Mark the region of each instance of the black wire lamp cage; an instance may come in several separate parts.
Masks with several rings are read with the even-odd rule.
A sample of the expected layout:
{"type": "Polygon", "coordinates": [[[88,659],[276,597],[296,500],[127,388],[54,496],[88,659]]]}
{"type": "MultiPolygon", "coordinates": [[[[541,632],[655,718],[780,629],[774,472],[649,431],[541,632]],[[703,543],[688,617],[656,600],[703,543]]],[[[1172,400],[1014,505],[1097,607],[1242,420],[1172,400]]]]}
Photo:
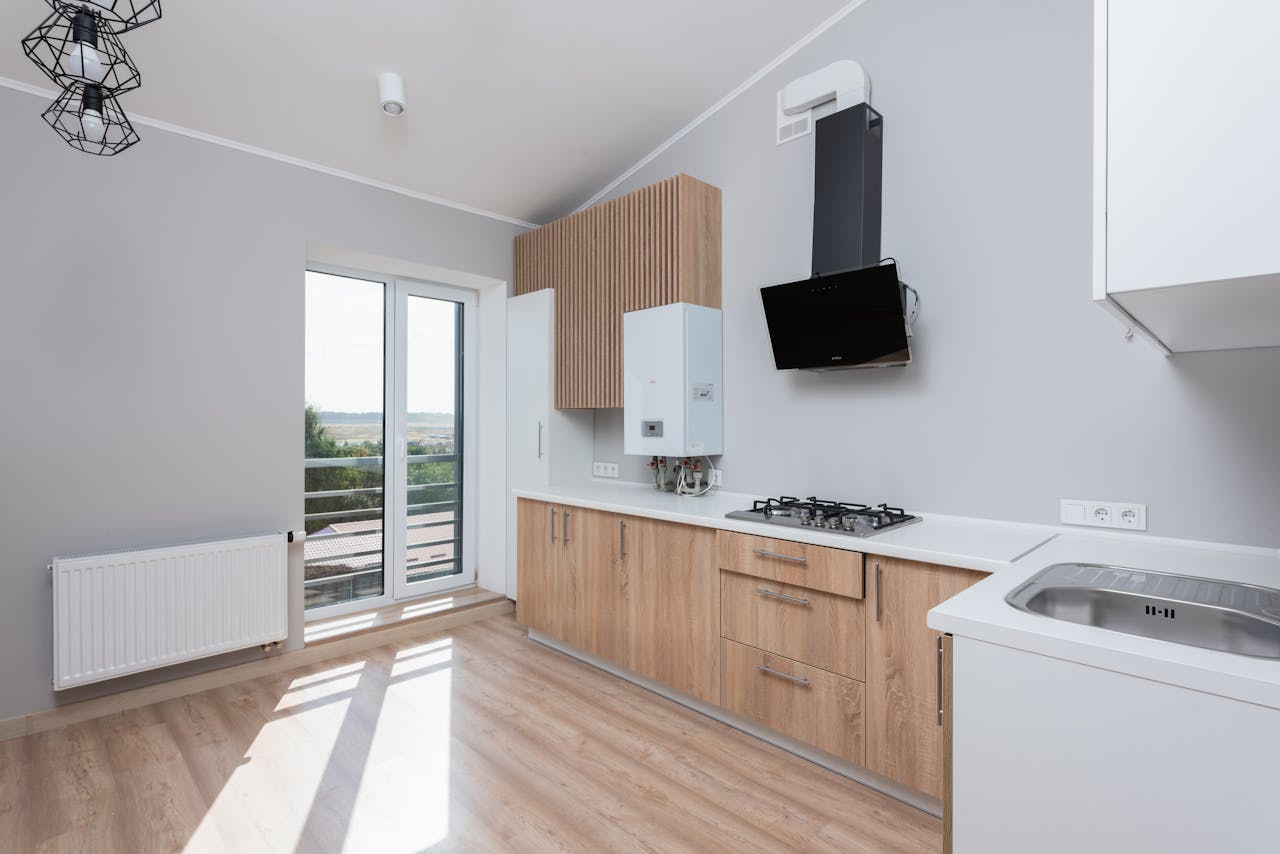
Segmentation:
{"type": "Polygon", "coordinates": [[[107,94],[100,86],[77,82],[70,85],[43,114],[45,121],[72,147],[89,154],[108,156],[121,152],[138,142],[140,138],[115,97],[107,94]]]}
{"type": "Polygon", "coordinates": [[[117,96],[141,87],[141,74],[122,44],[118,35],[161,18],[160,0],[81,0],[77,2],[46,0],[55,11],[21,42],[24,52],[63,91],[42,117],[69,145],[83,152],[103,156],[115,155],[137,143],[140,139],[120,104],[117,96]]]}
{"type": "Polygon", "coordinates": [[[117,34],[127,32],[160,19],[162,15],[160,0],[77,0],[46,0],[47,4],[58,13],[71,18],[76,12],[86,9],[100,16],[113,32],[117,34]]]}

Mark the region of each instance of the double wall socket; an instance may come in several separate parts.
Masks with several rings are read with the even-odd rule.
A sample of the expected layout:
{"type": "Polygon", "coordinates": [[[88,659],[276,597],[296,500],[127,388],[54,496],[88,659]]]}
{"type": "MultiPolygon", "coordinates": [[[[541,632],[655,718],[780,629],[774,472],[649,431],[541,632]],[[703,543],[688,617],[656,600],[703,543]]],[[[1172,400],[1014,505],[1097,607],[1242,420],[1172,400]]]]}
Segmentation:
{"type": "Polygon", "coordinates": [[[1147,513],[1145,504],[1126,503],[1071,499],[1062,499],[1060,521],[1065,524],[1140,531],[1147,531],[1147,513]]]}
{"type": "Polygon", "coordinates": [[[619,478],[619,463],[597,462],[593,462],[593,474],[596,477],[611,478],[619,478]]]}

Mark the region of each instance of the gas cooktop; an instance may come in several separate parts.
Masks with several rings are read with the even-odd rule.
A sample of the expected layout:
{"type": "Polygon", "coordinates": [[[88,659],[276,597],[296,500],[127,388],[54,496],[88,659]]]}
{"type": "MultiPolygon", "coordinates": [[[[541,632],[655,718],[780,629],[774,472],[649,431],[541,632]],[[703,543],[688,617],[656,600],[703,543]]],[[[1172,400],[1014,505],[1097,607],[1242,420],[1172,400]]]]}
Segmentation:
{"type": "Polygon", "coordinates": [[[882,504],[877,506],[824,500],[813,497],[803,499],[784,496],[753,501],[753,508],[726,513],[727,518],[753,521],[772,525],[828,531],[859,537],[865,537],[921,521],[920,517],[908,514],[901,509],[882,504]]]}

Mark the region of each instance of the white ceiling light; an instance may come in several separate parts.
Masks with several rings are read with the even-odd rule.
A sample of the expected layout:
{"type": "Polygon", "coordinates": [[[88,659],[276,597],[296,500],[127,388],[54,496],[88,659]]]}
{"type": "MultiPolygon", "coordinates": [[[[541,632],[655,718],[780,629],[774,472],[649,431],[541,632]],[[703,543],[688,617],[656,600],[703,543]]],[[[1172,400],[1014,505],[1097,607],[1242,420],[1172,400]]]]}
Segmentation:
{"type": "Polygon", "coordinates": [[[378,81],[381,110],[388,116],[400,116],[405,110],[405,87],[403,77],[390,71],[379,74],[378,81]]]}

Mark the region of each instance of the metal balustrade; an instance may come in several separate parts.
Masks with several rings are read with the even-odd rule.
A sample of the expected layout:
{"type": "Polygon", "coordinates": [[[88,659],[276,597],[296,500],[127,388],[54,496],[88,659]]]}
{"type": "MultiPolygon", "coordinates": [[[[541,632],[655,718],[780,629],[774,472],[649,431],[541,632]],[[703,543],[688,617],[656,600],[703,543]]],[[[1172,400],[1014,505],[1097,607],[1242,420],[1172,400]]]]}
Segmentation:
{"type": "MultiPolygon", "coordinates": [[[[406,487],[410,499],[430,490],[442,491],[453,497],[447,500],[423,501],[408,504],[408,530],[416,531],[447,526],[454,527],[453,536],[408,544],[408,573],[412,578],[436,577],[453,573],[462,532],[455,527],[460,512],[457,481],[439,483],[410,484],[406,487]],[[453,552],[450,556],[433,558],[422,554],[423,550],[452,545],[453,552]],[[449,513],[447,518],[419,519],[424,516],[438,516],[449,513]]],[[[340,568],[343,563],[377,557],[377,563],[365,569],[353,567],[351,571],[311,575],[304,569],[304,586],[309,587],[348,581],[354,594],[356,578],[382,575],[383,527],[308,535],[307,543],[348,540],[351,544],[349,550],[305,557],[305,568],[324,566],[340,568]]],[[[308,532],[320,522],[329,523],[371,521],[383,513],[383,506],[304,512],[308,532]]],[[[305,460],[305,469],[349,468],[378,469],[385,463],[382,456],[313,458],[305,460]]],[[[381,496],[385,490],[379,486],[304,492],[304,500],[353,498],[360,496],[381,496]]],[[[407,457],[409,466],[427,463],[458,463],[456,454],[414,454],[407,457]]]]}

